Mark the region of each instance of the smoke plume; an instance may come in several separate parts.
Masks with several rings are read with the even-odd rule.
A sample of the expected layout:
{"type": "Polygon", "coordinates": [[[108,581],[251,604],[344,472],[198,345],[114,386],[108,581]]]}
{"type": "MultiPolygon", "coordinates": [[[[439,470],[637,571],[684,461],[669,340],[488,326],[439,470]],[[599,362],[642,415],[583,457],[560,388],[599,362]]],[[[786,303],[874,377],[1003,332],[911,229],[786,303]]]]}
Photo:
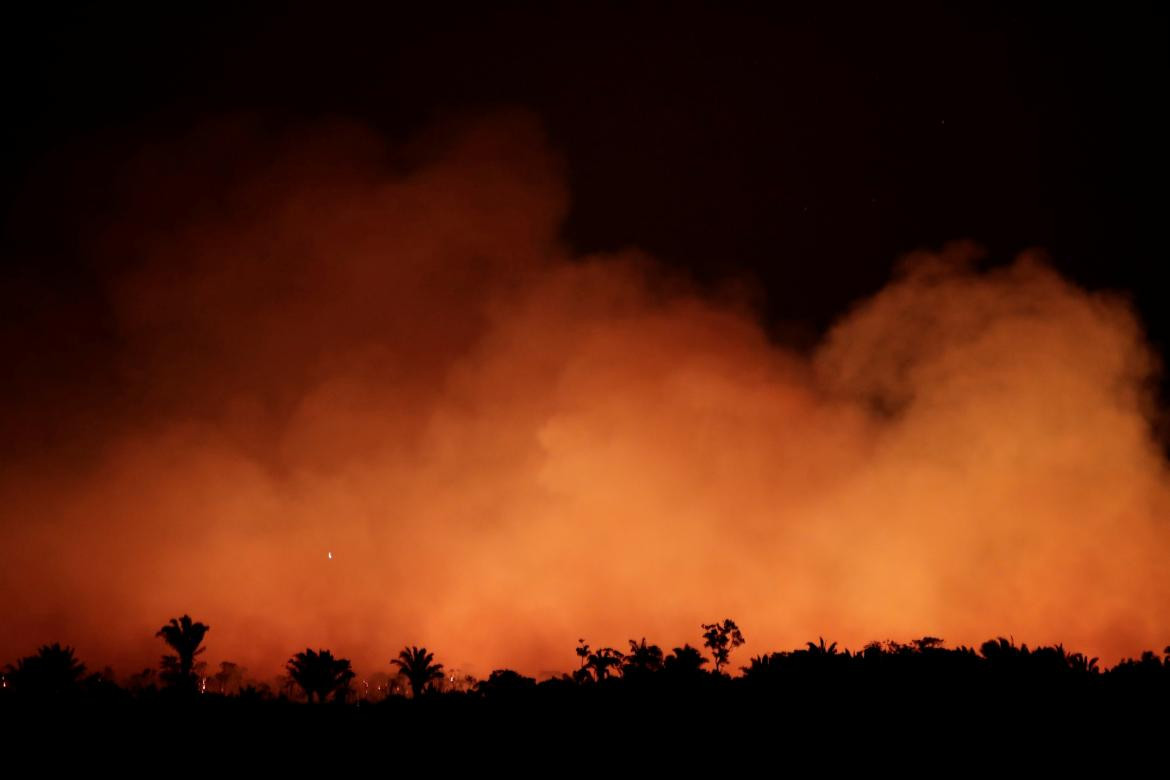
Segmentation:
{"type": "Polygon", "coordinates": [[[116,206],[87,241],[115,337],[99,387],[80,382],[5,412],[70,423],[70,454],[9,456],[0,479],[0,599],[4,614],[0,658],[11,660],[50,640],[73,643],[91,667],[110,661],[126,672],[156,662],[164,648],[153,632],[184,611],[210,625],[208,660],[233,659],[266,676],[305,646],[330,648],[367,672],[382,670],[405,643],[426,645],[446,665],[483,675],[504,665],[530,673],[573,668],[576,638],[617,646],[642,635],[667,647],[699,642],[699,624],[733,616],[750,640],[737,657],[794,646],[821,634],[856,648],[868,640],[934,635],[968,645],[998,634],[1085,650],[1110,661],[1170,641],[1170,478],[1151,429],[1150,385],[1158,367],[1124,298],[1077,288],[1035,257],[982,271],[965,243],[907,257],[887,287],[842,315],[811,354],[771,341],[749,302],[700,288],[636,250],[576,257],[557,237],[569,204],[565,175],[534,120],[511,113],[395,145],[352,125],[278,134],[248,122],[226,122],[142,151],[111,188],[116,206]]]}

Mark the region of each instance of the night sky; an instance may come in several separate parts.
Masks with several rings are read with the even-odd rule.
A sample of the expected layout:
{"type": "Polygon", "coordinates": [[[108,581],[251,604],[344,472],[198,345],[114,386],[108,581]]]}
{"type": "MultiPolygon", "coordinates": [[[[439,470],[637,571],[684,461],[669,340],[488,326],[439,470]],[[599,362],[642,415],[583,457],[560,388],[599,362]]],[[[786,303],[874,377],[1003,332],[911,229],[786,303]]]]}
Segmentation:
{"type": "Polygon", "coordinates": [[[1088,9],[1022,13],[988,11],[979,4],[815,12],[746,4],[537,4],[502,4],[492,10],[443,5],[431,12],[290,7],[191,14],[175,10],[73,9],[9,18],[5,43],[4,200],[9,263],[52,287],[81,285],[85,261],[70,253],[67,237],[79,214],[100,204],[104,190],[84,164],[116,164],[119,153],[226,112],[255,112],[276,123],[335,116],[355,117],[396,139],[440,118],[516,104],[536,111],[568,166],[572,203],[563,236],[582,251],[638,246],[705,279],[745,273],[763,284],[771,324],[809,339],[847,305],[882,286],[899,254],[961,238],[974,239],[999,263],[1025,248],[1044,247],[1058,268],[1084,284],[1130,291],[1159,344],[1167,329],[1153,275],[1163,259],[1167,122],[1161,97],[1167,84],[1166,15],[1143,3],[1106,15],[1088,9]]]}
{"type": "MultiPolygon", "coordinates": [[[[982,4],[816,9],[775,4],[484,4],[469,8],[443,3],[424,11],[299,4],[211,10],[90,7],[26,10],[7,16],[1,49],[5,122],[0,130],[0,306],[0,358],[6,370],[0,393],[0,465],[39,484],[106,459],[103,442],[124,440],[128,420],[216,420],[236,447],[285,480],[297,457],[255,455],[279,435],[240,429],[225,409],[250,392],[251,380],[229,360],[192,358],[212,336],[179,332],[204,314],[162,322],[153,310],[128,326],[126,287],[154,245],[127,232],[182,235],[191,215],[215,211],[253,174],[235,174],[271,154],[289,174],[289,190],[349,169],[328,152],[299,159],[277,140],[311,127],[360,127],[385,144],[377,165],[402,176],[447,158],[450,140],[485,117],[522,114],[517,137],[533,149],[535,191],[563,191],[568,206],[540,216],[573,264],[598,254],[641,251],[658,263],[653,279],[685,279],[699,299],[748,301],[766,339],[796,362],[838,366],[839,354],[823,344],[831,326],[888,285],[904,255],[965,242],[977,270],[1005,268],[1022,252],[1041,257],[1076,290],[1110,290],[1131,303],[1152,353],[1166,360],[1170,327],[1158,274],[1166,257],[1168,30],[1166,11],[1151,5],[1056,11],[988,11],[982,4]],[[177,386],[194,378],[209,388],[223,375],[225,389],[191,402],[177,386]],[[239,144],[203,140],[237,124],[251,128],[239,144]]],[[[291,417],[305,396],[265,389],[257,403],[291,417]]],[[[234,222],[209,229],[224,246],[256,245],[234,222]]],[[[75,618],[47,606],[22,626],[67,627],[75,618]]],[[[435,351],[465,354],[464,331],[453,325],[435,351]]],[[[1057,283],[1025,274],[1002,289],[1050,290],[1057,283]]],[[[1134,373],[1166,399],[1166,382],[1150,365],[1134,373]]],[[[282,361],[272,374],[310,388],[312,381],[282,361]]],[[[316,346],[339,354],[355,343],[347,331],[316,346]]],[[[166,286],[167,263],[152,254],[150,284],[166,286]]],[[[1145,423],[1157,430],[1165,402],[1141,408],[1145,423]]],[[[868,439],[834,416],[850,442],[868,439]]],[[[506,239],[529,252],[524,227],[506,239]]],[[[734,356],[741,337],[711,348],[734,356]]],[[[539,648],[530,654],[532,670],[550,656],[539,648]]],[[[456,271],[459,284],[478,285],[470,271],[456,271]]],[[[493,652],[471,642],[467,654],[493,652]]]]}

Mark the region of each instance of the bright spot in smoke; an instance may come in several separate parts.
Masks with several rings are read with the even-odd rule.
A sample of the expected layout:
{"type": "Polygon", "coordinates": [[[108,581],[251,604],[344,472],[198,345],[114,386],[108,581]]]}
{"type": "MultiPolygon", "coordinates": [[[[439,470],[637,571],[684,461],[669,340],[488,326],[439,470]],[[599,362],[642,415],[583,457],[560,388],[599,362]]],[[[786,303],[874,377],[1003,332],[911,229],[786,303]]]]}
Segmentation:
{"type": "Polygon", "coordinates": [[[331,551],[328,551],[327,554],[327,558],[330,560],[332,560],[333,556],[331,551]]]}

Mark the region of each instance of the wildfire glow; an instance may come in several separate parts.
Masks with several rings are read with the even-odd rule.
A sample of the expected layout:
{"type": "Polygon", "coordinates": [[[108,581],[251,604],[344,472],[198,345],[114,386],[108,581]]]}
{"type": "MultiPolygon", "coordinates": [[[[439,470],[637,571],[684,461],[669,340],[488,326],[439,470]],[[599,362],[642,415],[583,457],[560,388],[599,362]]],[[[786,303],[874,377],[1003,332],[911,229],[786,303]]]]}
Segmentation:
{"type": "Polygon", "coordinates": [[[364,670],[382,670],[405,643],[427,645],[441,662],[482,675],[504,665],[530,673],[573,668],[578,637],[603,645],[645,636],[667,647],[699,641],[699,624],[733,616],[749,638],[734,660],[824,635],[854,648],[872,639],[940,636],[957,645],[1008,633],[1025,642],[1058,642],[1112,659],[1170,642],[1170,479],[1150,429],[1149,380],[1157,367],[1124,300],[1081,290],[1030,258],[984,274],[971,270],[969,246],[911,257],[885,289],[845,314],[810,354],[770,342],[749,305],[703,294],[636,251],[574,257],[557,238],[568,200],[563,175],[533,121],[509,115],[402,152],[350,127],[278,140],[250,130],[211,130],[181,145],[147,152],[128,178],[136,198],[90,244],[106,271],[108,299],[120,338],[121,387],[91,390],[104,424],[76,430],[83,458],[7,463],[0,479],[0,600],[5,606],[0,659],[13,659],[46,640],[73,644],[92,667],[108,661],[128,670],[158,662],[157,626],[184,612],[213,626],[207,660],[231,659],[262,675],[305,646],[330,648],[364,670]],[[326,542],[347,552],[344,567],[313,566],[326,542]]]}

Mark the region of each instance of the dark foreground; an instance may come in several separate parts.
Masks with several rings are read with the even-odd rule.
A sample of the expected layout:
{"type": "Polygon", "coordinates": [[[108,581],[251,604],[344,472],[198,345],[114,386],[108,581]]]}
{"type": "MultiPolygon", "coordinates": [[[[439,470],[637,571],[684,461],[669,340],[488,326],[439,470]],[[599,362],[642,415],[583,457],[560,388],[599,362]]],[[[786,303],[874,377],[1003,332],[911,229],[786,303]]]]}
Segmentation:
{"type": "Polygon", "coordinates": [[[373,766],[394,775],[422,764],[432,767],[524,767],[555,776],[586,765],[601,768],[677,768],[736,775],[743,762],[764,760],[775,774],[796,769],[792,762],[814,760],[818,770],[887,766],[918,775],[971,769],[1050,772],[1057,768],[1109,766],[1111,774],[1158,776],[1165,768],[1170,736],[1170,660],[1150,653],[1107,670],[1056,648],[1026,652],[1007,646],[951,650],[930,647],[846,654],[811,648],[756,658],[737,678],[696,669],[627,669],[598,680],[589,670],[540,683],[510,672],[498,672],[468,691],[389,697],[382,701],[328,701],[310,704],[248,691],[230,696],[167,689],[132,692],[111,684],[91,684],[58,696],[18,695],[8,689],[0,699],[8,756],[27,750],[57,762],[189,761],[192,768],[229,761],[238,768],[373,766]]]}

